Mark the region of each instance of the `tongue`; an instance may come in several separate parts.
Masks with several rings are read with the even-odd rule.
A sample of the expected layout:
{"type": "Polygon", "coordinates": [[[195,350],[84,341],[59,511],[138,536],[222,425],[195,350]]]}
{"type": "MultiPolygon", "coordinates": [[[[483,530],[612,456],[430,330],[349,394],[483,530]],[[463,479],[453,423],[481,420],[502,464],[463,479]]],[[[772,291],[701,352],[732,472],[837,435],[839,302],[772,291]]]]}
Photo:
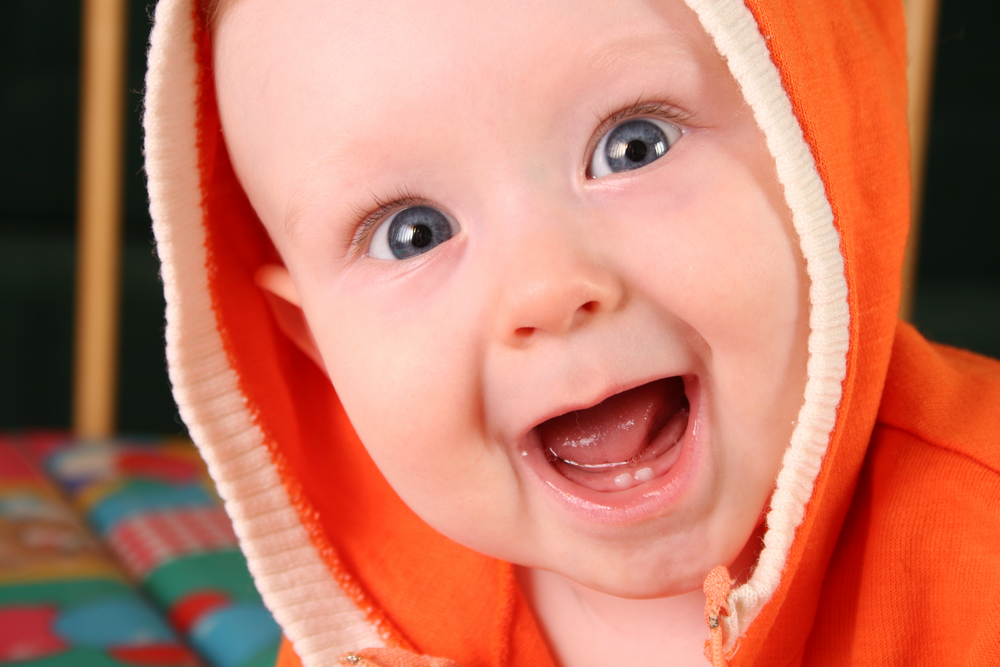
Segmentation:
{"type": "Polygon", "coordinates": [[[590,408],[571,412],[549,420],[538,426],[543,447],[563,460],[586,465],[593,465],[626,461],[638,456],[674,413],[683,405],[684,397],[683,382],[679,376],[655,381],[615,395],[590,408]]]}

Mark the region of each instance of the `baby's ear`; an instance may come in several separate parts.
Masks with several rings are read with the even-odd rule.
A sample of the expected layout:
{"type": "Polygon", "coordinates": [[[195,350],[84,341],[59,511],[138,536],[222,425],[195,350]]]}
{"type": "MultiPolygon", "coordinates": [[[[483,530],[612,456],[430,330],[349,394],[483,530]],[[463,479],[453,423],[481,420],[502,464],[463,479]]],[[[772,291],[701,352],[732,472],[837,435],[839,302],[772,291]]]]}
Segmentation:
{"type": "Polygon", "coordinates": [[[265,297],[281,331],[326,373],[325,367],[317,345],[303,313],[298,293],[287,269],[283,266],[275,264],[265,264],[255,272],[254,281],[264,292],[265,297]]]}

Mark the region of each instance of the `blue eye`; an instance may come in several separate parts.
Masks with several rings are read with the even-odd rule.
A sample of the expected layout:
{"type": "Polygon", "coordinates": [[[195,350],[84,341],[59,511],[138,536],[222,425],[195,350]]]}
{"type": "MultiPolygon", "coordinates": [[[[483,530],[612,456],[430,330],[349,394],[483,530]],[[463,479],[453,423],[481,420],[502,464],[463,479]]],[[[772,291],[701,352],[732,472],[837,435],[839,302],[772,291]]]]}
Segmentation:
{"type": "Polygon", "coordinates": [[[439,210],[428,206],[413,206],[394,213],[379,225],[372,236],[367,256],[378,259],[406,259],[426,252],[450,239],[458,230],[458,226],[439,210]]]}
{"type": "Polygon", "coordinates": [[[590,178],[599,178],[607,175],[641,168],[663,156],[681,136],[681,131],[673,125],[657,119],[640,118],[626,121],[614,127],[601,138],[592,155],[589,170],[590,178]]]}

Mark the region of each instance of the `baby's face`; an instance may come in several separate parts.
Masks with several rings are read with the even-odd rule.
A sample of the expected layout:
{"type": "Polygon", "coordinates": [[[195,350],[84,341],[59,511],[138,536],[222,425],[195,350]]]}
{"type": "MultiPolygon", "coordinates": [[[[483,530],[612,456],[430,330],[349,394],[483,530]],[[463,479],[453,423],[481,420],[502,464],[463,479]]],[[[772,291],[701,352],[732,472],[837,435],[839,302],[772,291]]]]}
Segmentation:
{"type": "Polygon", "coordinates": [[[539,0],[473,4],[464,0],[241,0],[225,15],[216,35],[216,73],[226,141],[245,189],[285,262],[326,370],[367,450],[401,498],[434,528],[475,550],[526,566],[552,570],[598,590],[625,597],[654,597],[693,590],[713,566],[735,560],[759,524],[802,401],[807,339],[806,281],[802,260],[765,142],[724,62],[681,0],[539,0]]]}

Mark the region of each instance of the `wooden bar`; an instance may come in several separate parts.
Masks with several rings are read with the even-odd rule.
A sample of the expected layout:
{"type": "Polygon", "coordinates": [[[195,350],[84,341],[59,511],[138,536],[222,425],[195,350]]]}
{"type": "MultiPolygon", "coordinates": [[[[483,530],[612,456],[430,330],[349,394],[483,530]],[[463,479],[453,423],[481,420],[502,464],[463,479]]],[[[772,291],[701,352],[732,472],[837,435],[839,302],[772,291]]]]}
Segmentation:
{"type": "Polygon", "coordinates": [[[120,288],[124,92],[125,84],[125,39],[127,8],[125,0],[83,0],[83,15],[79,163],[77,216],[78,220],[73,405],[73,430],[77,436],[91,438],[107,436],[114,432],[116,411],[118,319],[120,288]]]}
{"type": "Polygon", "coordinates": [[[907,321],[912,318],[920,235],[921,209],[926,163],[926,152],[931,106],[931,99],[939,6],[939,0],[905,0],[907,27],[908,59],[907,75],[909,87],[908,111],[911,154],[911,229],[905,256],[902,275],[902,295],[899,316],[907,321]]]}

